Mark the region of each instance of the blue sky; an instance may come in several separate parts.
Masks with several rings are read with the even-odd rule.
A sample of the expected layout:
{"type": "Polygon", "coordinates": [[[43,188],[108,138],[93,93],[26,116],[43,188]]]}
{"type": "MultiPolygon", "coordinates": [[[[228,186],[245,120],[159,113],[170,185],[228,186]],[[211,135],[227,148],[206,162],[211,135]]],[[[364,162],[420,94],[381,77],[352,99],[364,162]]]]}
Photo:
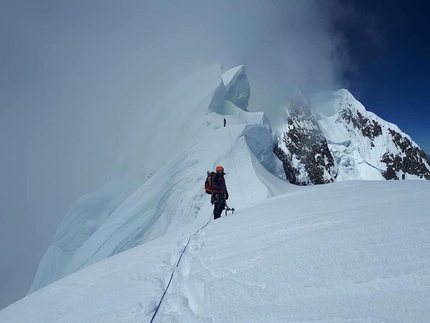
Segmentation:
{"type": "Polygon", "coordinates": [[[0,1],[0,134],[1,157],[0,164],[0,308],[23,296],[29,288],[39,262],[66,211],[75,200],[100,188],[106,181],[117,157],[123,153],[137,123],[163,94],[189,73],[200,67],[217,61],[227,68],[245,63],[251,86],[251,102],[254,107],[276,110],[298,85],[307,94],[346,87],[371,111],[388,121],[395,123],[425,150],[430,151],[428,74],[429,30],[426,26],[428,8],[422,4],[410,6],[407,1],[369,1],[313,0],[267,1],[253,0],[185,1],[161,0],[155,1],[73,0],[24,0],[0,1]]]}
{"type": "Polygon", "coordinates": [[[345,30],[349,43],[351,57],[358,62],[358,73],[349,76],[350,90],[356,95],[366,108],[386,120],[396,124],[405,132],[411,136],[426,153],[430,154],[430,94],[429,87],[430,65],[430,29],[427,24],[430,6],[424,2],[410,1],[354,1],[354,6],[362,13],[362,17],[369,26],[369,30],[361,29],[356,26],[351,26],[345,30]]]}

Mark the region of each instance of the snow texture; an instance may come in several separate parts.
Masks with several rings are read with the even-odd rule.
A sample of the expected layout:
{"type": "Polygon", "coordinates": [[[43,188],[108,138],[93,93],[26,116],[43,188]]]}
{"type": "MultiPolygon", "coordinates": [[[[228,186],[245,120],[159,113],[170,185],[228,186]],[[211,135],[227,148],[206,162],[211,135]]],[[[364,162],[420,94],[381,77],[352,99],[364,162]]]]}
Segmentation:
{"type": "MultiPolygon", "coordinates": [[[[286,184],[287,193],[256,202],[251,199],[241,206],[235,214],[213,221],[192,238],[173,276],[172,282],[153,322],[333,322],[365,323],[376,322],[390,323],[399,322],[418,323],[427,322],[430,315],[430,252],[429,184],[425,181],[347,181],[324,185],[301,187],[286,184]]],[[[204,217],[179,230],[83,269],[35,292],[0,312],[0,323],[22,322],[30,323],[71,322],[149,322],[161,297],[187,239],[212,216],[209,211],[204,217]]],[[[277,179],[257,166],[255,172],[266,179],[266,185],[277,187],[277,179]]],[[[251,186],[249,191],[262,189],[251,186]]],[[[239,194],[234,187],[232,196],[239,194]]]]}

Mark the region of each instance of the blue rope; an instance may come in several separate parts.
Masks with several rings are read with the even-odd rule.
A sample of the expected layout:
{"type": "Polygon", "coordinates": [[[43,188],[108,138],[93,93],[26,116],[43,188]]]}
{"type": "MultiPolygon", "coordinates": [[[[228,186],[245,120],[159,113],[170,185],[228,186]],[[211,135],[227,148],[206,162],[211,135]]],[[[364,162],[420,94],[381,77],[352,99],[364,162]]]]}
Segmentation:
{"type": "Polygon", "coordinates": [[[200,228],[193,234],[190,236],[186,244],[179,257],[175,267],[173,270],[166,288],[160,300],[152,317],[149,323],[153,323],[154,320],[156,315],[157,314],[163,300],[171,283],[175,272],[177,267],[178,267],[181,260],[191,240],[191,238],[197,235],[199,231],[206,227],[210,222],[212,218],[212,214],[211,217],[207,223],[200,228]]]}

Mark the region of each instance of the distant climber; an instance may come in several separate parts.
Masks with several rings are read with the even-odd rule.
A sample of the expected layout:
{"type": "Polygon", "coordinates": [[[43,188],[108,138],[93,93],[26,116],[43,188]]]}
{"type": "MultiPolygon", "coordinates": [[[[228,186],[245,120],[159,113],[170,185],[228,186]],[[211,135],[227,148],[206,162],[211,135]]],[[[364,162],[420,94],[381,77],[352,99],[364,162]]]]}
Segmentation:
{"type": "Polygon", "coordinates": [[[212,183],[213,189],[211,197],[211,202],[214,206],[214,219],[218,219],[221,215],[222,211],[226,208],[226,201],[229,196],[226,185],[225,181],[224,176],[225,175],[223,166],[217,166],[215,172],[212,177],[212,183]]]}
{"type": "Polygon", "coordinates": [[[226,125],[226,119],[224,117],[224,128],[226,125]]]}

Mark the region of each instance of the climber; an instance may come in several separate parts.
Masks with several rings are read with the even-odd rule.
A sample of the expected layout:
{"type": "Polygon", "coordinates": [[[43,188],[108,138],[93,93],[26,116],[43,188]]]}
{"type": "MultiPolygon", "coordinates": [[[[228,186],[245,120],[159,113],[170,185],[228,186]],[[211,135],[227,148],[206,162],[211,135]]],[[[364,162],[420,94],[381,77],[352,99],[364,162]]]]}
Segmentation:
{"type": "Polygon", "coordinates": [[[217,166],[216,171],[213,175],[212,179],[213,191],[211,195],[211,202],[214,206],[214,220],[220,217],[222,212],[226,206],[226,201],[229,196],[226,185],[224,177],[225,173],[224,172],[224,168],[221,166],[217,166]]]}

